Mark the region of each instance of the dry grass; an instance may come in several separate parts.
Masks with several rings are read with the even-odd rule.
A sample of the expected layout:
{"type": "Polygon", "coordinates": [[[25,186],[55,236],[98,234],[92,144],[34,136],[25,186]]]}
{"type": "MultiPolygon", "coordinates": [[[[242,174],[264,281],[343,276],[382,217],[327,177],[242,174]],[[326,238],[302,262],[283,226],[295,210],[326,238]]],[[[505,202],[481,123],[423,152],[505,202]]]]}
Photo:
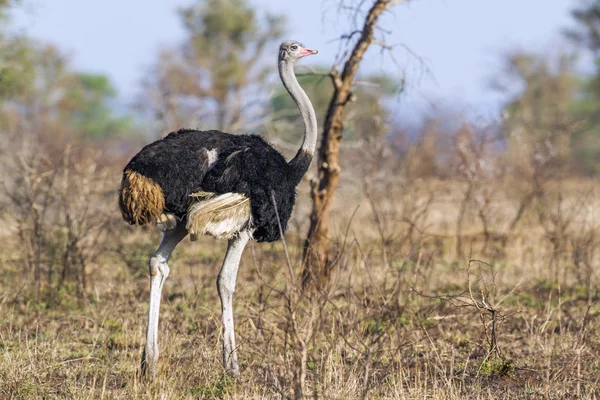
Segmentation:
{"type": "MultiPolygon", "coordinates": [[[[298,263],[305,205],[300,204],[287,237],[291,260],[292,274],[280,243],[249,246],[242,263],[234,303],[242,374],[237,380],[224,375],[221,365],[220,310],[215,281],[226,244],[206,238],[196,242],[185,241],[175,252],[164,291],[159,340],[161,353],[159,380],[151,385],[139,380],[137,373],[144,340],[148,293],[147,259],[160,235],[151,228],[133,230],[119,220],[114,192],[93,199],[114,208],[101,253],[85,263],[85,288],[81,290],[80,280],[43,283],[40,301],[36,301],[38,285],[22,256],[20,238],[6,234],[1,241],[2,273],[0,277],[0,398],[214,398],[251,399],[293,397],[301,391],[305,397],[336,399],[366,398],[437,399],[595,398],[600,395],[598,311],[598,231],[593,218],[596,187],[591,182],[573,181],[559,187],[569,193],[558,203],[545,204],[547,219],[540,219],[537,206],[531,206],[517,229],[507,234],[508,221],[519,203],[506,186],[485,209],[494,233],[484,237],[476,207],[467,209],[460,238],[465,255],[457,254],[456,218],[463,191],[459,182],[420,181],[396,191],[374,187],[369,197],[348,192],[353,186],[342,186],[335,214],[334,240],[339,246],[340,256],[329,288],[309,297],[298,291],[293,278],[302,270],[298,263]],[[52,293],[52,302],[45,302],[43,293],[52,293]]],[[[42,259],[40,276],[58,259],[42,259]]],[[[8,234],[20,228],[5,214],[8,234]]],[[[548,189],[546,200],[556,199],[548,189]]]]}

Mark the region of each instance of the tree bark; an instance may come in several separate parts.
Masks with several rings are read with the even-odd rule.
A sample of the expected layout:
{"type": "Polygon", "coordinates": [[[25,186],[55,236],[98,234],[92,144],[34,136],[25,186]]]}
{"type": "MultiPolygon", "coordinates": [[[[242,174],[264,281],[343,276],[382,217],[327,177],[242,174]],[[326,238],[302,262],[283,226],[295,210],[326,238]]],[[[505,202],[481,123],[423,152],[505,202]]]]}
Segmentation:
{"type": "Polygon", "coordinates": [[[376,0],[368,12],[360,36],[344,66],[341,75],[336,65],[332,69],[331,74],[334,90],[329,105],[324,125],[322,137],[318,152],[318,173],[316,178],[311,181],[311,192],[312,208],[310,216],[310,226],[304,245],[303,255],[304,267],[302,276],[304,287],[314,286],[319,287],[328,281],[332,264],[330,254],[328,233],[329,229],[330,210],[334,199],[334,192],[338,186],[340,173],[339,158],[339,149],[344,127],[343,117],[346,105],[352,98],[352,88],[354,78],[365,53],[373,41],[375,29],[379,18],[383,12],[398,1],[388,0],[376,0]]]}

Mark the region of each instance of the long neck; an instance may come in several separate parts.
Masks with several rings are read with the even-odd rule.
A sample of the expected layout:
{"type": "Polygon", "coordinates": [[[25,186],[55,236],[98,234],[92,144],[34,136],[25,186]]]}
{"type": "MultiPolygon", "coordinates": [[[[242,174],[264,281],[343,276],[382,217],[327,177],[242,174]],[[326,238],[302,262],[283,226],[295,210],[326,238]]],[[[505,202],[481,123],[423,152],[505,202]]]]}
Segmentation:
{"type": "Polygon", "coordinates": [[[304,124],[304,135],[302,144],[296,155],[289,163],[293,173],[298,182],[300,181],[310,165],[315,151],[317,139],[317,119],[312,105],[309,98],[299,84],[295,75],[293,63],[288,61],[280,60],[279,65],[279,69],[280,77],[284,86],[298,107],[304,124]]]}

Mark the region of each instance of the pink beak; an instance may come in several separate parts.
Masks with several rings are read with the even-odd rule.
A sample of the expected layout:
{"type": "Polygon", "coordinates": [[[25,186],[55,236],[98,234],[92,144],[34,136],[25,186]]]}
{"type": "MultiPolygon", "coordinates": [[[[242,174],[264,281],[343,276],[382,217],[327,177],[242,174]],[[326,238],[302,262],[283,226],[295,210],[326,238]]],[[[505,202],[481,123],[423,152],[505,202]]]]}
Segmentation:
{"type": "Polygon", "coordinates": [[[304,56],[316,54],[319,52],[317,50],[307,49],[308,48],[304,48],[300,50],[299,55],[304,56]]]}

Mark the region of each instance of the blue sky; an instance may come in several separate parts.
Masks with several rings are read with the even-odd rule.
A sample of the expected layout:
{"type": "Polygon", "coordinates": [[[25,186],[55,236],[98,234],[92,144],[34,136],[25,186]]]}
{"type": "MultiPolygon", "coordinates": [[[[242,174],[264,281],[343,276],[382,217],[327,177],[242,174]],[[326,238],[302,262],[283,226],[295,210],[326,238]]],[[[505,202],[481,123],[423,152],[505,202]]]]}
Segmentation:
{"type": "MultiPolygon", "coordinates": [[[[383,27],[391,32],[388,36],[389,43],[403,43],[426,62],[432,74],[424,76],[416,58],[399,49],[395,56],[406,69],[409,91],[399,101],[398,109],[407,113],[423,111],[432,103],[445,103],[486,117],[497,112],[502,97],[488,88],[489,79],[498,69],[502,53],[514,48],[553,52],[565,46],[559,31],[572,23],[568,12],[578,4],[578,0],[415,0],[407,5],[397,6],[383,21],[383,27]]],[[[45,0],[25,0],[25,8],[16,13],[15,26],[40,39],[55,43],[69,54],[76,69],[108,74],[126,102],[137,94],[143,70],[153,62],[159,48],[178,45],[184,34],[175,12],[176,8],[190,4],[191,0],[105,0],[101,1],[45,0]]],[[[348,30],[347,20],[336,15],[337,0],[249,0],[260,9],[284,14],[288,17],[287,35],[321,52],[311,60],[319,64],[331,64],[338,48],[333,39],[348,30]]],[[[364,73],[384,71],[397,72],[388,57],[382,58],[377,51],[370,51],[361,68],[364,73]]]]}

